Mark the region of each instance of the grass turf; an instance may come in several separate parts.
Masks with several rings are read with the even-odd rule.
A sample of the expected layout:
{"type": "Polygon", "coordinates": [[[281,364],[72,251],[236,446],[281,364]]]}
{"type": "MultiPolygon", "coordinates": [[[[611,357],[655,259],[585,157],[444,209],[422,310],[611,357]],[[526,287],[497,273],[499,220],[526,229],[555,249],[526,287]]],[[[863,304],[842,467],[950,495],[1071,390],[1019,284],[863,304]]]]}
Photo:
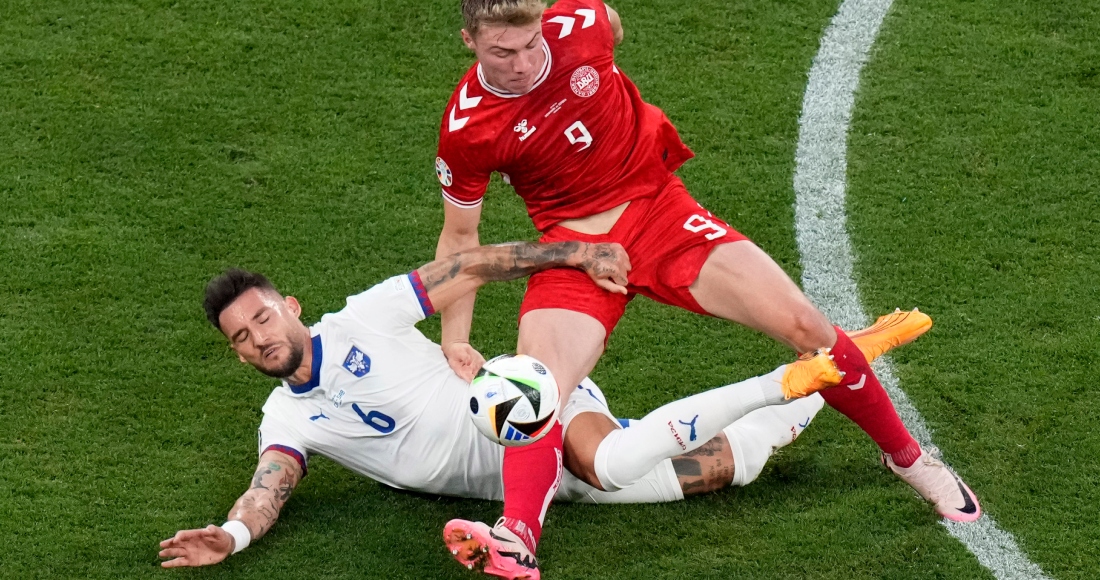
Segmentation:
{"type": "MultiPolygon", "coordinates": [[[[221,522],[255,467],[254,429],[271,382],[240,366],[203,319],[199,304],[204,281],[231,264],[259,269],[304,302],[307,321],[340,307],[345,296],[430,259],[442,217],[432,162],[442,106],[471,59],[459,41],[456,3],[431,0],[404,7],[379,1],[56,1],[9,2],[0,26],[0,322],[0,535],[6,542],[0,577],[469,578],[440,547],[439,530],[450,517],[494,519],[499,505],[395,493],[319,458],[269,536],[215,569],[165,572],[156,567],[156,543],[179,529],[221,522]]],[[[903,385],[936,432],[936,439],[1001,524],[1056,578],[1088,578],[1096,568],[1096,406],[1089,398],[1100,320],[1090,287],[1097,278],[1097,56],[1100,34],[1096,3],[898,1],[865,73],[851,139],[851,223],[861,285],[869,311],[920,304],[937,318],[930,336],[896,354],[903,385]]],[[[780,453],[755,485],[668,506],[554,506],[540,553],[547,578],[813,577],[818,578],[974,578],[988,575],[907,488],[874,464],[874,445],[834,413],[824,411],[800,443],[780,453]]],[[[797,278],[798,258],[791,229],[793,152],[805,75],[836,2],[624,0],[616,3],[628,33],[617,59],[651,101],[666,109],[698,156],[681,173],[701,202],[749,235],[797,278]]],[[[789,355],[754,333],[638,300],[633,304],[594,375],[620,414],[636,416],[673,398],[770,369],[789,355]]],[[[472,339],[487,354],[512,350],[521,282],[483,289],[472,339]]],[[[486,242],[534,238],[519,201],[496,182],[487,200],[482,235],[486,242]]]]}

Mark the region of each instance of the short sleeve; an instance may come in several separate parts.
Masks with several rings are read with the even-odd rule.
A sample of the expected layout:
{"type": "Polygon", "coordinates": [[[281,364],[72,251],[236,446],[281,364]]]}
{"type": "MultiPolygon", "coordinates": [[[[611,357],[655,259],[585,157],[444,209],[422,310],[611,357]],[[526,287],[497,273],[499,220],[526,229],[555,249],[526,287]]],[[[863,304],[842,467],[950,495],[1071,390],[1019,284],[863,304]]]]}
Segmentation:
{"type": "Polygon", "coordinates": [[[481,205],[492,171],[483,167],[485,161],[469,142],[464,137],[468,136],[462,131],[453,132],[448,130],[449,118],[453,105],[449,105],[441,131],[440,142],[435,164],[436,175],[442,187],[442,194],[445,200],[460,208],[471,209],[481,205]]]}
{"type": "Polygon", "coordinates": [[[303,471],[303,475],[307,472],[308,454],[307,447],[302,441],[302,437],[291,427],[275,415],[265,412],[259,430],[259,456],[268,451],[278,451],[296,459],[303,471]]]}
{"type": "Polygon", "coordinates": [[[394,334],[408,329],[435,312],[418,272],[414,270],[410,273],[390,278],[372,287],[366,291],[348,298],[346,309],[340,313],[351,315],[364,327],[385,334],[394,334]]]}

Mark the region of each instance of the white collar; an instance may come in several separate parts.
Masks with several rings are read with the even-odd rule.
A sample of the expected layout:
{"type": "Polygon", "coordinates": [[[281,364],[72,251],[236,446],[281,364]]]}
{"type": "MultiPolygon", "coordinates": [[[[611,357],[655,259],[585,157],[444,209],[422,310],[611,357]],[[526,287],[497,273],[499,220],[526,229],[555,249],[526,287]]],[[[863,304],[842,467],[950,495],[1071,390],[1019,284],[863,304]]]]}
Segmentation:
{"type": "Polygon", "coordinates": [[[485,90],[498,97],[505,98],[517,98],[529,93],[539,86],[543,82],[548,78],[552,65],[552,56],[548,45],[544,37],[542,40],[543,50],[546,57],[543,68],[535,82],[527,93],[519,94],[506,91],[493,87],[484,76],[480,61],[477,66],[477,76],[480,83],[485,90]]]}

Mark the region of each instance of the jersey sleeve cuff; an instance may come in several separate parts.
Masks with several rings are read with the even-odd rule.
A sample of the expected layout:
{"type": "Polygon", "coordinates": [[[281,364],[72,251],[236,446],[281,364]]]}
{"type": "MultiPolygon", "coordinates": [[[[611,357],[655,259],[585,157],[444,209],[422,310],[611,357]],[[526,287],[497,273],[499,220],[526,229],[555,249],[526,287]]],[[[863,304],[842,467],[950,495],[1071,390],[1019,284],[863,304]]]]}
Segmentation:
{"type": "Polygon", "coordinates": [[[268,446],[259,454],[262,455],[268,451],[277,451],[295,459],[302,469],[304,478],[308,471],[305,455],[296,449],[288,446],[277,444],[273,444],[268,446]]]}
{"type": "Polygon", "coordinates": [[[483,201],[483,197],[479,197],[477,200],[471,201],[464,201],[450,194],[444,190],[442,190],[442,194],[445,200],[460,208],[467,209],[472,209],[481,206],[483,201]]]}
{"type": "Polygon", "coordinates": [[[430,300],[426,289],[417,270],[414,270],[407,275],[425,317],[429,317],[436,312],[434,307],[430,300]]]}

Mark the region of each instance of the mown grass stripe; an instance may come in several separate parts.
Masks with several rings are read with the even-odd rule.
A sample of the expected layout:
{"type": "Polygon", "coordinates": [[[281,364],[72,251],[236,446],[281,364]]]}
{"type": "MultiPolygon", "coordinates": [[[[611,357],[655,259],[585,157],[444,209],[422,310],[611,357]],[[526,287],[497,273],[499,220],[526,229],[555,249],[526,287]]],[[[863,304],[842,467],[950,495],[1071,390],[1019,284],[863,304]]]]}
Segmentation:
{"type": "MultiPolygon", "coordinates": [[[[892,4],[892,0],[845,0],[825,32],[810,72],[801,115],[794,181],[796,193],[795,222],[797,242],[802,259],[804,289],[813,301],[837,324],[849,328],[865,327],[870,321],[862,307],[853,271],[851,244],[847,234],[845,206],[847,137],[860,73],[884,19],[892,4]]],[[[1008,580],[1049,578],[1018,547],[1013,536],[1000,528],[990,516],[984,514],[977,523],[961,524],[942,520],[948,532],[962,543],[999,579],[1008,580]]],[[[894,402],[900,415],[922,446],[934,449],[931,430],[902,390],[890,360],[883,357],[873,367],[894,402]]]]}

